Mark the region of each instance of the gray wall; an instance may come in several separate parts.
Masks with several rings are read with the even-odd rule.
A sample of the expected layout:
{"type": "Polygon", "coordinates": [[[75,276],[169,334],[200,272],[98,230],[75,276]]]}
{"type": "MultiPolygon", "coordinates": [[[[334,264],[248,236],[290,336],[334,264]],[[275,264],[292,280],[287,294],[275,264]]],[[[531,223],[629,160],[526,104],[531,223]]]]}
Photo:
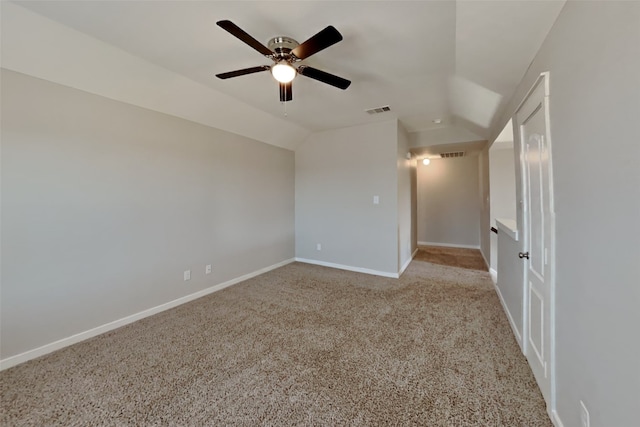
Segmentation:
{"type": "Polygon", "coordinates": [[[179,119],[9,71],[2,71],[2,244],[1,358],[5,358],[161,304],[294,257],[294,152],[179,119]],[[183,281],[183,270],[192,269],[191,281],[183,281]],[[205,275],[205,264],[213,264],[213,274],[205,275]]]}
{"type": "Polygon", "coordinates": [[[490,229],[491,225],[490,219],[491,215],[490,194],[490,179],[489,148],[485,147],[478,158],[479,188],[479,197],[478,201],[480,208],[479,233],[480,245],[480,250],[488,269],[490,267],[491,259],[491,233],[490,229]]]}
{"type": "Polygon", "coordinates": [[[418,242],[426,242],[440,244],[479,247],[480,208],[478,156],[446,159],[432,159],[430,164],[426,166],[419,162],[417,168],[417,190],[418,242]]]}
{"type": "Polygon", "coordinates": [[[417,249],[418,245],[418,222],[417,209],[418,205],[417,186],[417,170],[419,166],[419,162],[414,158],[412,161],[410,172],[411,198],[411,243],[412,253],[417,249]]]}
{"type": "Polygon", "coordinates": [[[497,246],[496,258],[497,286],[501,295],[513,328],[515,328],[520,340],[523,334],[523,288],[522,284],[524,275],[524,264],[518,257],[519,248],[521,244],[502,231],[496,236],[498,241],[497,246]]]}
{"type": "Polygon", "coordinates": [[[296,205],[295,211],[296,231],[296,257],[305,259],[394,274],[398,273],[398,219],[397,120],[388,121],[316,133],[307,138],[296,151],[295,158],[296,179],[295,183],[296,205]],[[372,204],[374,195],[379,196],[379,205],[372,204]],[[315,250],[317,243],[322,245],[322,251],[315,250]]]}
{"type": "Polygon", "coordinates": [[[550,71],[550,116],[556,216],[556,307],[557,409],[564,426],[580,426],[579,400],[583,400],[590,411],[592,426],[637,426],[640,397],[640,341],[637,334],[640,321],[640,252],[638,244],[640,237],[640,166],[640,129],[637,125],[640,109],[640,2],[567,2],[520,85],[504,116],[493,128],[494,135],[498,134],[541,72],[550,71]]]}
{"type": "Polygon", "coordinates": [[[407,159],[407,154],[409,154],[409,136],[402,124],[398,122],[397,133],[397,180],[398,186],[397,190],[398,198],[398,268],[401,268],[411,259],[413,250],[412,243],[412,210],[416,208],[412,204],[412,184],[411,180],[412,176],[412,169],[415,168],[415,158],[407,159]]]}

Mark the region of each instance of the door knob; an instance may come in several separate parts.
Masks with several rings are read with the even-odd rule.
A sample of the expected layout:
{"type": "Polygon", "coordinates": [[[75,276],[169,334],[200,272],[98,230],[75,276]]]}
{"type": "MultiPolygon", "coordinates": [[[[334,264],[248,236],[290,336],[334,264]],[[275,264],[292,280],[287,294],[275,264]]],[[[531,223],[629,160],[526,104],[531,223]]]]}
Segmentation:
{"type": "Polygon", "coordinates": [[[518,256],[519,256],[520,259],[527,258],[525,259],[529,259],[529,252],[519,252],[518,256]]]}

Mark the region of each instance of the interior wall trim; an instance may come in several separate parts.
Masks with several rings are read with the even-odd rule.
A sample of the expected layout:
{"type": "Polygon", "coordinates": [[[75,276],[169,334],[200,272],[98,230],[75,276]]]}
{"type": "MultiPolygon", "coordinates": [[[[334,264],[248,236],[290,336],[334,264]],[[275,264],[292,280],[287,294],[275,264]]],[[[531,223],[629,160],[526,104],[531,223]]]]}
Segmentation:
{"type": "MultiPolygon", "coordinates": [[[[479,245],[473,245],[457,244],[449,243],[433,242],[417,241],[418,245],[423,246],[436,246],[445,247],[458,248],[477,249],[481,249],[479,245]]],[[[484,259],[484,254],[483,257],[484,259]]]]}
{"type": "Polygon", "coordinates": [[[294,262],[294,258],[291,258],[224,282],[199,291],[162,304],[119,319],[56,341],[28,351],[0,360],[0,371],[55,351],[126,325],[161,312],[178,306],[210,294],[270,271],[294,262]]]}
{"type": "Polygon", "coordinates": [[[557,411],[555,410],[554,409],[551,413],[551,420],[554,426],[555,427],[564,427],[564,425],[557,411]]]}
{"type": "Polygon", "coordinates": [[[418,251],[417,247],[413,252],[411,256],[405,263],[400,270],[398,274],[400,276],[403,274],[406,269],[410,264],[413,259],[416,255],[418,251]]]}
{"type": "Polygon", "coordinates": [[[295,261],[310,264],[323,266],[333,268],[350,271],[357,272],[385,277],[394,278],[399,278],[400,274],[396,273],[387,272],[364,268],[350,266],[322,261],[303,258],[295,258],[295,261]]]}
{"type": "MultiPolygon", "coordinates": [[[[482,248],[480,248],[480,252],[483,259],[486,267],[489,272],[491,272],[492,269],[491,268],[490,262],[487,259],[487,258],[482,250],[482,248]]],[[[496,278],[497,276],[497,271],[496,273],[496,278]]],[[[495,281],[494,282],[495,284],[495,281]]]]}
{"type": "Polygon", "coordinates": [[[491,268],[489,268],[489,272],[492,280],[495,286],[496,284],[497,286],[497,272],[495,269],[491,268]]]}
{"type": "Polygon", "coordinates": [[[504,311],[507,316],[509,324],[513,332],[517,342],[524,355],[524,349],[522,340],[522,336],[520,332],[517,328],[512,316],[502,295],[500,289],[497,285],[497,282],[494,282],[494,287],[495,289],[501,304],[504,311]]]}

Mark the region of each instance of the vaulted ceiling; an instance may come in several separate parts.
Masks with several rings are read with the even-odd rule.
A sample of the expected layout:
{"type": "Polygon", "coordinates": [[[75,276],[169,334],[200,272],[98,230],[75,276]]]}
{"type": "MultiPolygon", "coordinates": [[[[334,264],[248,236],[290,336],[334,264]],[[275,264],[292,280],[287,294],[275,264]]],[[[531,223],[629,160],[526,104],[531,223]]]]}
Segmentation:
{"type": "MultiPolygon", "coordinates": [[[[307,133],[398,117],[410,133],[446,127],[457,127],[485,139],[498,114],[510,98],[560,11],[565,1],[306,1],[284,2],[163,1],[40,1],[14,2],[29,10],[108,44],[207,88],[207,96],[240,101],[233,105],[234,113],[243,119],[246,127],[252,127],[252,112],[261,111],[276,124],[287,123],[307,133]],[[328,25],[333,25],[342,33],[344,40],[304,61],[308,65],[345,77],[353,82],[346,92],[299,75],[293,82],[294,100],[283,105],[279,101],[277,84],[268,71],[225,80],[216,79],[216,73],[271,63],[267,59],[214,24],[228,18],[264,44],[273,36],[288,36],[302,42],[328,25]],[[392,112],[370,116],[365,109],[389,104],[392,112]]],[[[143,79],[138,70],[120,70],[143,79]]],[[[20,30],[17,26],[13,33],[3,34],[3,38],[12,37],[20,30]]],[[[82,66],[82,57],[67,67],[82,66]]],[[[266,141],[277,137],[267,134],[266,141]]]]}

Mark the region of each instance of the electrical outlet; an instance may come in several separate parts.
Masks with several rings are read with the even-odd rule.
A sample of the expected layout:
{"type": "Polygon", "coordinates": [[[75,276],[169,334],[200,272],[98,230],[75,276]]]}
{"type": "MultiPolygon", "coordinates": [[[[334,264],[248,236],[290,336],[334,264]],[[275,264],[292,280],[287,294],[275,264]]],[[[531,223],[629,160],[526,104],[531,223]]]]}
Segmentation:
{"type": "Polygon", "coordinates": [[[373,204],[378,205],[380,202],[379,196],[378,195],[374,195],[373,198],[373,204]]]}
{"type": "Polygon", "coordinates": [[[316,250],[319,251],[323,250],[322,249],[322,246],[319,242],[316,246],[316,250]]]}
{"type": "Polygon", "coordinates": [[[211,274],[212,270],[212,266],[211,264],[207,264],[205,270],[205,274],[211,274]]]}
{"type": "Polygon", "coordinates": [[[586,407],[586,406],[582,400],[580,400],[580,427],[590,427],[590,420],[589,413],[586,407]]]}
{"type": "Polygon", "coordinates": [[[184,271],[184,281],[187,281],[191,279],[191,270],[188,270],[184,271]]]}

